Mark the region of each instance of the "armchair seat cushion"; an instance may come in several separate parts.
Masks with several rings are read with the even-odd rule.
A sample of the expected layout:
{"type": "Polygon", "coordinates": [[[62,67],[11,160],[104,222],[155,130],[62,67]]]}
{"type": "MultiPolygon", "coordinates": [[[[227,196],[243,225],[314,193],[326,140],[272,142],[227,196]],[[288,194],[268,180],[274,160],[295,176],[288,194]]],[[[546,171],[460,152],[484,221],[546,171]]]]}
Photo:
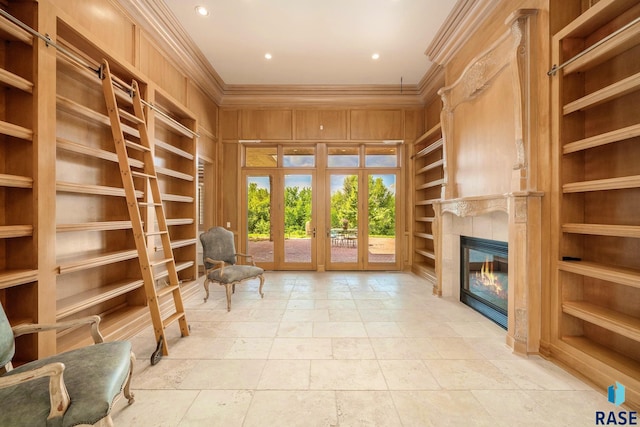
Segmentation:
{"type": "MultiPolygon", "coordinates": [[[[71,402],[64,416],[49,420],[47,426],[74,426],[80,424],[93,424],[109,414],[113,401],[120,393],[130,372],[131,356],[131,344],[126,341],[115,341],[88,346],[46,358],[37,360],[18,367],[4,375],[5,376],[34,369],[52,362],[61,362],[65,364],[63,376],[71,402]]],[[[0,399],[3,407],[0,413],[0,426],[33,426],[42,425],[42,420],[47,418],[50,408],[48,389],[48,378],[43,378],[0,390],[0,399]]]]}
{"type": "Polygon", "coordinates": [[[265,272],[261,267],[246,265],[232,265],[224,267],[223,274],[221,274],[221,269],[212,270],[208,275],[208,279],[223,284],[229,284],[256,277],[257,277],[265,272]]]}

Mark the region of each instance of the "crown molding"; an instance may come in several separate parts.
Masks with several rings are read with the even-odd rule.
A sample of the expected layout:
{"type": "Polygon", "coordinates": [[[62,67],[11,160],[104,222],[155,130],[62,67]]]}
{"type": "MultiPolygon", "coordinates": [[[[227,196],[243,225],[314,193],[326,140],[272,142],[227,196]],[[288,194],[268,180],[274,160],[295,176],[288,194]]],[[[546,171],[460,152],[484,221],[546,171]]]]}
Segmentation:
{"type": "Polygon", "coordinates": [[[445,66],[467,41],[470,37],[487,18],[490,13],[495,9],[500,2],[493,0],[459,0],[446,20],[425,52],[425,54],[432,62],[441,66],[445,66]]]}
{"type": "Polygon", "coordinates": [[[405,86],[395,85],[228,85],[222,105],[226,106],[249,105],[315,105],[380,105],[409,106],[414,107],[421,104],[419,91],[416,85],[405,86]]]}
{"type": "Polygon", "coordinates": [[[225,89],[225,83],[174,17],[163,1],[159,0],[115,0],[132,18],[133,22],[146,32],[149,38],[163,48],[168,48],[165,52],[178,68],[184,70],[188,77],[217,103],[221,103],[225,89]]]}
{"type": "Polygon", "coordinates": [[[425,74],[417,86],[419,91],[421,101],[426,104],[432,99],[437,96],[440,96],[436,93],[445,85],[445,76],[444,67],[434,64],[433,64],[425,74]]]}

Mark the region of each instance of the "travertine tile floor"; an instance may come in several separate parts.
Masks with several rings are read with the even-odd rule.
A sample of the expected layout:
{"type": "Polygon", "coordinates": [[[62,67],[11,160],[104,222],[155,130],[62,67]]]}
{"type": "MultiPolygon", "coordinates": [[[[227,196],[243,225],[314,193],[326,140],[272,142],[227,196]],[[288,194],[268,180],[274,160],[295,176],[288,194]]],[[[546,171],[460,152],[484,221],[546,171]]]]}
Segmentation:
{"type": "Polygon", "coordinates": [[[238,286],[232,300],[232,312],[227,312],[223,288],[216,285],[208,303],[204,303],[200,294],[186,301],[191,336],[180,338],[177,324],[168,328],[170,354],[153,367],[148,360],[155,347],[151,328],[132,338],[137,360],[132,384],[137,400],[129,407],[122,398],[113,411],[116,426],[247,426],[540,426],[595,426],[595,412],[615,409],[601,393],[550,362],[536,356],[526,358],[512,354],[504,343],[505,331],[459,302],[432,296],[430,285],[412,274],[377,272],[266,272],[265,299],[258,298],[257,281],[238,286]]]}

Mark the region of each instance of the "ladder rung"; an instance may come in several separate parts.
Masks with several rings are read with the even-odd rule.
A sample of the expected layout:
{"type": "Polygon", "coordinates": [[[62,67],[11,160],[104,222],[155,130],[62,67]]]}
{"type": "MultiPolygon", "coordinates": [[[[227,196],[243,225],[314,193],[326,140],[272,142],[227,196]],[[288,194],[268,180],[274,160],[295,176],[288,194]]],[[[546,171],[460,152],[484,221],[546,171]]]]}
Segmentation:
{"type": "Polygon", "coordinates": [[[167,234],[168,233],[165,229],[165,231],[156,231],[144,233],[147,235],[145,236],[155,236],[167,234]]]}
{"type": "Polygon", "coordinates": [[[147,174],[142,172],[132,171],[131,174],[132,176],[137,177],[152,179],[156,179],[157,178],[155,175],[147,174]]]}
{"type": "Polygon", "coordinates": [[[127,147],[141,151],[147,151],[147,152],[151,151],[150,148],[147,147],[138,143],[125,139],[125,143],[127,147]]]}
{"type": "Polygon", "coordinates": [[[129,121],[139,124],[146,124],[144,120],[143,119],[136,116],[136,115],[132,114],[127,111],[122,109],[118,109],[119,112],[122,117],[129,121]]]}
{"type": "Polygon", "coordinates": [[[143,202],[141,202],[137,203],[141,206],[150,206],[161,207],[162,203],[143,202]]]}
{"type": "Polygon", "coordinates": [[[178,290],[179,290],[180,286],[178,285],[168,285],[161,288],[156,291],[158,298],[161,298],[165,296],[178,290]]]}
{"type": "Polygon", "coordinates": [[[150,266],[153,267],[160,265],[169,263],[173,261],[173,258],[164,258],[166,259],[154,260],[150,261],[150,266]]]}
{"type": "Polygon", "coordinates": [[[176,321],[180,320],[181,319],[185,316],[185,312],[176,312],[167,318],[163,320],[163,327],[165,328],[167,327],[176,321]]]}

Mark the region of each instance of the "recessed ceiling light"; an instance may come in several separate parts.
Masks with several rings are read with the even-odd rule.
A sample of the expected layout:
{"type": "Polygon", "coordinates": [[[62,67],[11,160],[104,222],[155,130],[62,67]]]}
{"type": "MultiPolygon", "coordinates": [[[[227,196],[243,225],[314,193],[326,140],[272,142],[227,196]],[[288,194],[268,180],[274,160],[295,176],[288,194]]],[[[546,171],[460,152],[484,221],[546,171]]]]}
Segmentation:
{"type": "Polygon", "coordinates": [[[272,55],[269,53],[267,53],[264,55],[265,59],[269,60],[272,59],[272,55]]]}
{"type": "Polygon", "coordinates": [[[196,13],[202,16],[207,16],[209,15],[209,11],[203,6],[196,6],[195,9],[196,13]]]}
{"type": "Polygon", "coordinates": [[[373,53],[375,54],[371,54],[373,55],[371,56],[373,60],[375,60],[379,59],[380,55],[377,53],[373,53]]]}

